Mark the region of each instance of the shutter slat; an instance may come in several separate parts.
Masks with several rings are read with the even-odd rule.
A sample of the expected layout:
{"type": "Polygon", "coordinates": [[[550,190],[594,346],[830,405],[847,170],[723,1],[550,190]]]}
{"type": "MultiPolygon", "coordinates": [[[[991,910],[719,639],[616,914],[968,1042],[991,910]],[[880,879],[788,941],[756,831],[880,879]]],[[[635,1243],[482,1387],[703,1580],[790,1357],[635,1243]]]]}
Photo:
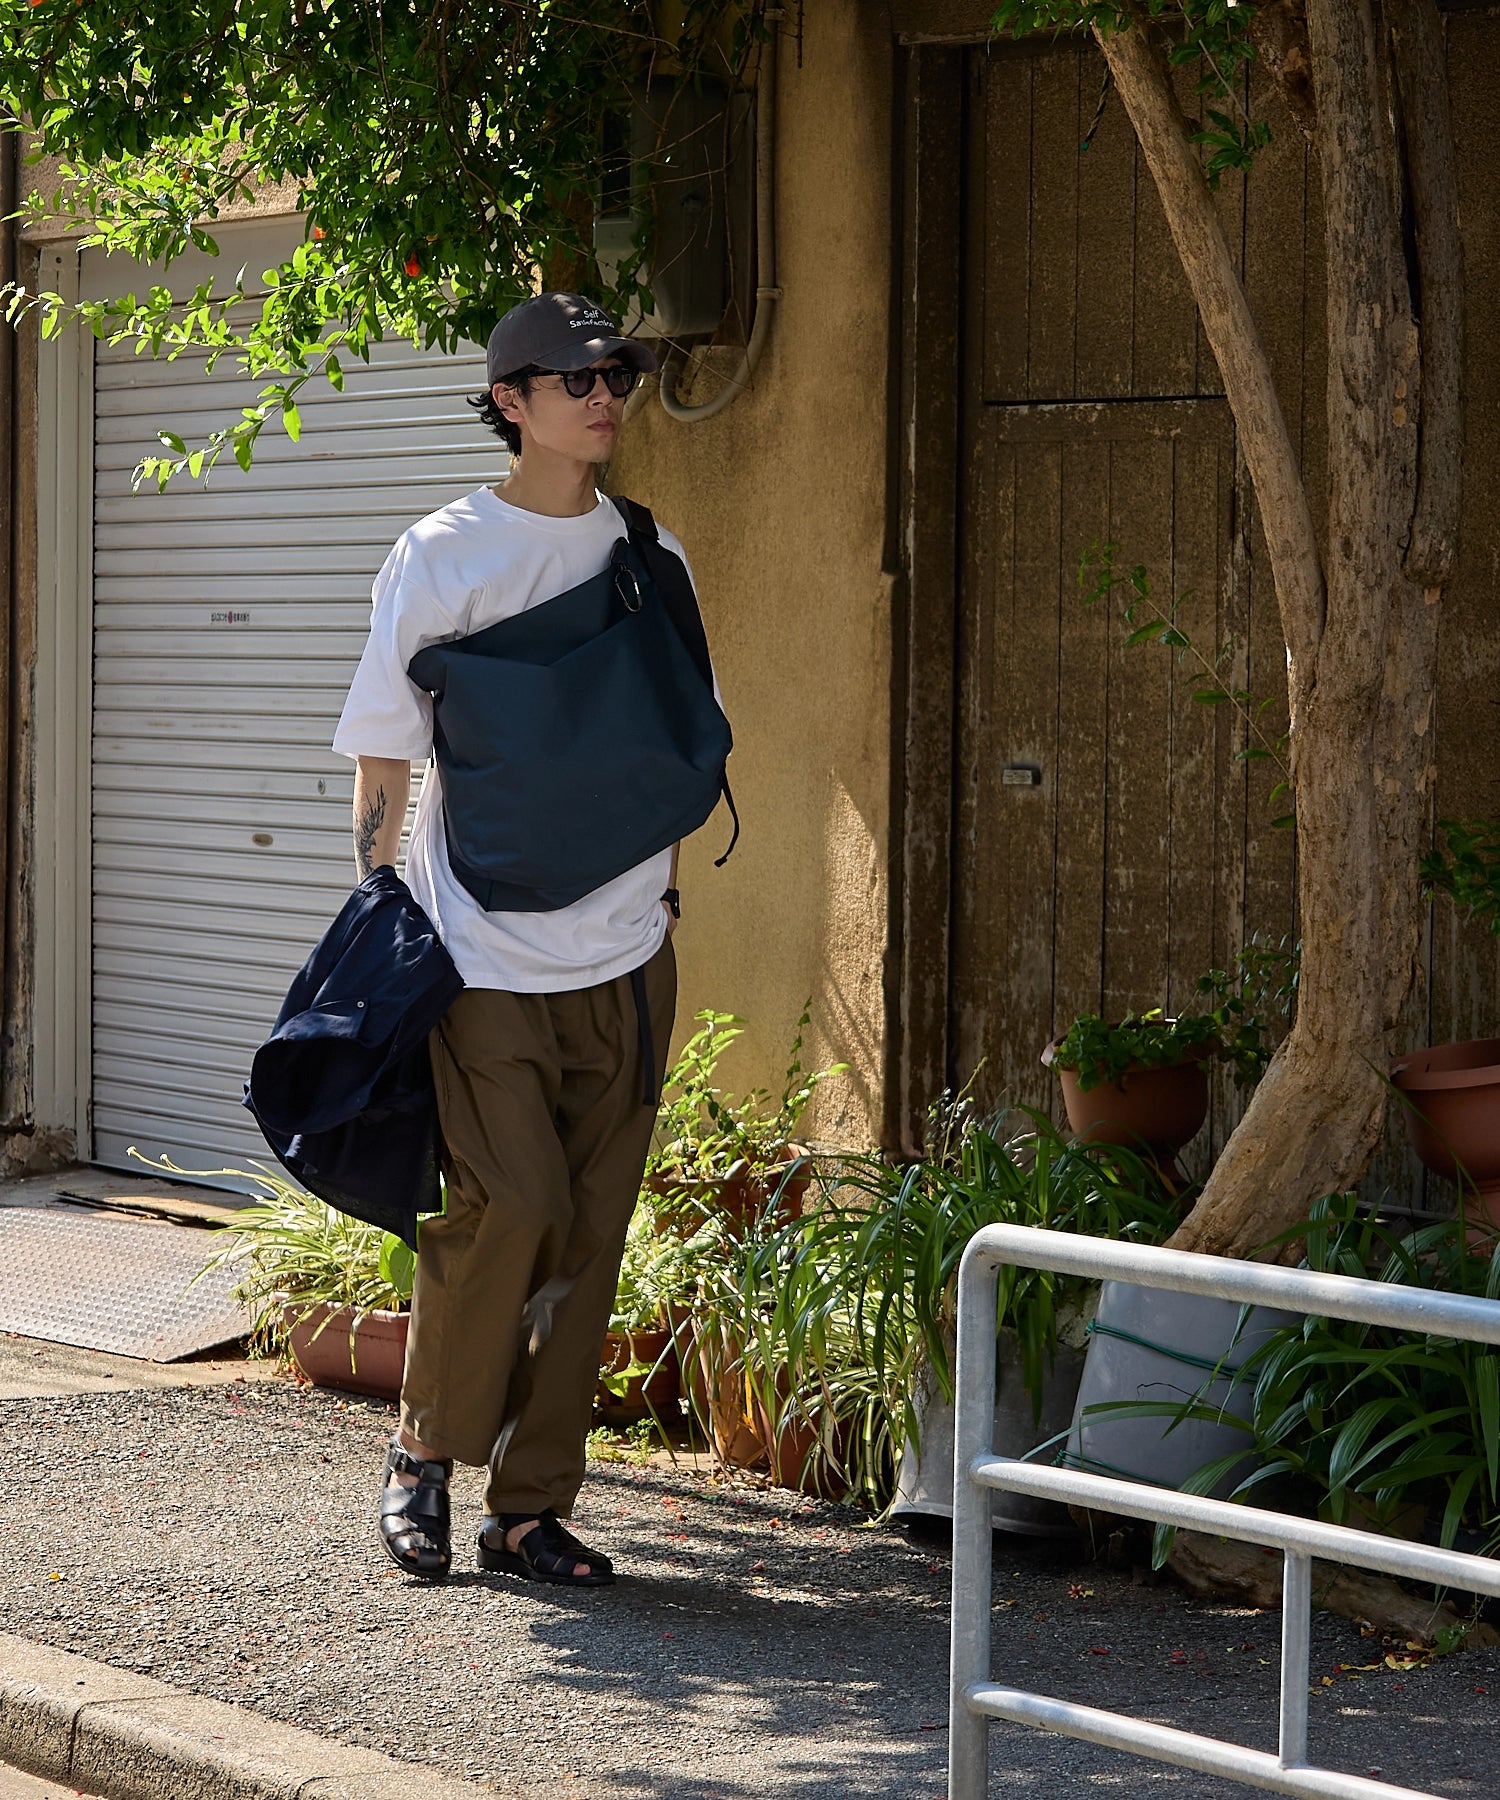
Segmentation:
{"type": "Polygon", "coordinates": [[[345,357],[345,394],[320,386],[302,403],[303,439],[295,445],[273,424],[263,435],[249,476],[224,461],[207,484],[131,490],[131,472],[167,427],[194,441],[253,402],[260,383],[238,378],[226,358],[210,376],[201,357],[157,364],[104,345],[96,353],[94,718],[93,1157],[104,1164],[139,1169],[128,1148],[212,1171],[270,1158],[239,1097],[252,1052],[274,1020],[288,983],[354,882],[349,814],[354,768],[328,746],[370,622],[370,583],[396,536],[418,517],[504,474],[505,454],[463,402],[484,386],[482,352],[447,358],[400,344],[374,346],[371,367],[345,357]]]}

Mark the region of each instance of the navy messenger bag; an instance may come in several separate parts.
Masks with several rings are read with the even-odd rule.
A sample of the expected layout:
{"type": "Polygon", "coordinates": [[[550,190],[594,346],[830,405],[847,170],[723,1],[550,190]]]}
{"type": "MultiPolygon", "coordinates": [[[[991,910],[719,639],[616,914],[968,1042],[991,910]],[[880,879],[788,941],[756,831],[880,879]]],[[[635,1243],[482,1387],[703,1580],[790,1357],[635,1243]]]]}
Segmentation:
{"type": "Polygon", "coordinates": [[[606,570],[556,597],[461,639],[425,647],[406,671],[434,700],[434,753],[442,786],[448,859],[456,877],[485,910],[550,911],[567,906],[702,826],[723,794],[734,812],[725,768],[733,737],[714,695],[707,644],[690,578],[680,559],[660,543],[649,510],[616,498],[629,535],[616,541],[606,570]]]}

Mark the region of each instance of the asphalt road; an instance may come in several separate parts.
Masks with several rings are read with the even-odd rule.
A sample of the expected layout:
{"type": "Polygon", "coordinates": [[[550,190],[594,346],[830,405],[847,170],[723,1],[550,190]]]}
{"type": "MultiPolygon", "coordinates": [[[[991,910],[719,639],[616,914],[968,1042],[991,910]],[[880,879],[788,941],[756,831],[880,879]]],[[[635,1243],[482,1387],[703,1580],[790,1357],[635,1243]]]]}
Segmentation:
{"type": "MultiPolygon", "coordinates": [[[[614,1557],[624,1576],[616,1588],[582,1593],[528,1586],[474,1569],[470,1533],[479,1513],[479,1473],[461,1471],[455,1490],[457,1574],[440,1587],[409,1582],[380,1554],[370,1522],[391,1409],[277,1381],[0,1398],[0,1445],[11,1528],[0,1627],[497,1788],[529,1784],[600,1800],[745,1800],[765,1793],[828,1800],[864,1795],[939,1800],[944,1784],[948,1564],[944,1548],[786,1493],[680,1471],[607,1465],[593,1470],[574,1525],[614,1557]]],[[[1010,1540],[998,1549],[994,1584],[996,1672],[1015,1683],[1270,1748],[1275,1738],[1279,1615],[1194,1603],[1172,1585],[1080,1561],[1077,1551],[1010,1540]]],[[[1393,1670],[1349,1622],[1322,1615],[1314,1622],[1313,1750],[1336,1765],[1447,1796],[1494,1796],[1500,1748],[1500,1651],[1461,1654],[1425,1668],[1393,1670]]],[[[1044,1734],[995,1726],[992,1793],[1010,1800],[1089,1794],[1227,1800],[1247,1789],[1044,1734]]]]}

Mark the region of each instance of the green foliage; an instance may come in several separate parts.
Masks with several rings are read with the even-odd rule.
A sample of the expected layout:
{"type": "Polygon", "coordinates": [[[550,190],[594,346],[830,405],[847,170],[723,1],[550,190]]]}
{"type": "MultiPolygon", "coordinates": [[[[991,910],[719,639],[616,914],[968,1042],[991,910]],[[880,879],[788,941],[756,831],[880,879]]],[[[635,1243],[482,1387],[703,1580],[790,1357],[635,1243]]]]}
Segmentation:
{"type": "Polygon", "coordinates": [[[597,1426],[586,1435],[586,1451],[589,1458],[596,1461],[643,1467],[648,1465],[654,1452],[672,1447],[663,1436],[657,1422],[649,1417],[629,1426],[623,1432],[597,1426]]]}
{"type": "Polygon", "coordinates": [[[738,1096],[719,1087],[717,1070],[723,1054],[743,1033],[745,1022],[734,1015],[706,1009],[695,1015],[700,1028],[689,1038],[663,1085],[662,1099],[645,1174],[664,1182],[718,1182],[736,1174],[760,1178],[784,1167],[800,1119],[820,1083],[848,1068],[843,1062],[810,1073],[802,1067],[803,1032],[810,1022],[810,1000],[798,1020],[780,1096],[773,1102],[767,1090],[756,1088],[738,1096]]]}
{"type": "Polygon", "coordinates": [[[1140,1014],[1130,1014],[1114,1025],[1095,1014],[1080,1015],[1052,1050],[1051,1066],[1076,1071],[1081,1089],[1086,1093],[1103,1082],[1116,1082],[1129,1071],[1175,1066],[1191,1060],[1213,1058],[1221,1054],[1222,1040],[1218,1024],[1210,1015],[1192,1015],[1168,1019],[1159,1007],[1140,1014]]]}
{"type": "Polygon", "coordinates": [[[253,1346],[264,1352],[285,1353],[291,1330],[321,1307],[353,1308],[354,1321],[373,1310],[402,1310],[409,1304],[416,1257],[398,1237],[334,1210],[267,1165],[253,1164],[250,1170],[219,1171],[253,1181],[268,1197],[262,1202],[241,1212],[215,1235],[215,1245],[203,1270],[232,1266],[241,1272],[234,1292],[251,1313],[253,1346]]]}
{"type": "MultiPolygon", "coordinates": [[[[1243,1474],[1230,1497],[1244,1498],[1265,1483],[1276,1483],[1281,1503],[1335,1522],[1391,1526],[1405,1515],[1434,1522],[1441,1545],[1451,1547],[1460,1528],[1476,1532],[1487,1555],[1500,1548],[1500,1351],[1492,1346],[1311,1316],[1271,1335],[1243,1366],[1256,1376],[1249,1417],[1240,1421],[1253,1433],[1259,1465],[1244,1475],[1244,1452],[1216,1460],[1194,1473],[1185,1491],[1208,1493],[1236,1469],[1243,1474]]],[[[1309,1219],[1276,1241],[1283,1244],[1305,1236],[1309,1269],[1428,1289],[1500,1298],[1500,1243],[1481,1252],[1469,1244],[1462,1216],[1400,1231],[1361,1210],[1355,1195],[1345,1193],[1320,1200],[1309,1219]]],[[[1164,1557],[1171,1537],[1162,1531],[1157,1554],[1164,1557]]],[[[1205,1416],[1190,1406],[1180,1416],[1205,1416]]]]}
{"type": "Polygon", "coordinates": [[[1197,979],[1196,992],[1213,1002],[1208,1012],[1168,1019],[1158,1007],[1111,1024],[1095,1013],[1079,1016],[1049,1053],[1050,1066],[1077,1071],[1080,1089],[1087,1093],[1102,1082],[1116,1082],[1130,1071],[1174,1066],[1196,1058],[1226,1061],[1232,1065],[1238,1085],[1253,1088],[1271,1058],[1270,1021],[1289,1017],[1296,990],[1300,947],[1284,936],[1274,947],[1254,939],[1242,949],[1230,971],[1215,969],[1197,979]]]}
{"type": "Polygon", "coordinates": [[[164,482],[183,468],[196,478],[227,450],[248,466],[259,431],[272,419],[298,434],[297,392],[316,375],[341,385],[340,352],[365,358],[371,340],[393,335],[449,350],[463,337],[483,341],[498,315],[528,293],[539,268],[619,305],[639,294],[638,256],[626,260],[616,292],[604,290],[591,254],[592,215],[602,186],[629,174],[606,156],[606,121],[652,73],[670,71],[686,86],[707,73],[739,80],[764,32],[757,9],[738,0],[689,0],[664,31],[646,0],[571,0],[567,7],[461,0],[440,6],[369,7],[364,0],[174,0],[166,6],[86,0],[36,0],[0,14],[0,105],[37,132],[34,158],[58,158],[64,181],[51,210],[108,250],[165,266],[190,247],[217,256],[216,220],[269,183],[292,187],[310,222],[308,239],[276,270],[228,270],[181,302],[161,286],[73,309],[56,295],[11,295],[11,311],[38,304],[49,336],[74,318],[97,334],[170,356],[196,346],[267,382],[255,407],[193,448],[172,437],[141,472],[164,482]]]}
{"type": "Polygon", "coordinates": [[[1500,936],[1500,825],[1488,820],[1465,822],[1445,818],[1437,823],[1441,844],[1420,859],[1419,870],[1425,892],[1446,895],[1470,918],[1485,924],[1492,935],[1500,936]]]}
{"type": "Polygon", "coordinates": [[[699,1263],[710,1245],[669,1229],[662,1229],[653,1196],[644,1196],[633,1215],[628,1231],[609,1328],[618,1332],[656,1329],[661,1326],[670,1306],[688,1304],[696,1287],[699,1263]]]}
{"type": "MultiPolygon", "coordinates": [[[[741,1247],[736,1266],[717,1274],[722,1301],[743,1337],[746,1375],[772,1419],[802,1423],[816,1433],[822,1466],[845,1476],[856,1495],[878,1508],[889,1503],[900,1445],[918,1440],[915,1392],[924,1367],[943,1396],[951,1398],[957,1269],[965,1246],[979,1227],[1001,1221],[1155,1243],[1173,1230],[1180,1213],[1147,1166],[1128,1153],[1067,1143],[1044,1116],[980,1121],[966,1099],[936,1106],[924,1158],[905,1167],[871,1151],[818,1159],[818,1204],[805,1218],[778,1223],[772,1217],[741,1247]]],[[[1011,1325],[1018,1333],[1024,1379],[1035,1406],[1061,1331],[1086,1303],[1088,1285],[1044,1270],[1003,1270],[996,1326],[1011,1325]]]]}
{"type": "Polygon", "coordinates": [[[1225,171],[1249,169],[1255,152],[1271,141],[1268,123],[1250,118],[1241,102],[1245,70],[1256,54],[1250,33],[1250,6],[1225,0],[1147,0],[1138,8],[1117,0],[1001,0],[992,20],[995,31],[1015,35],[1095,31],[1106,37],[1143,18],[1153,21],[1162,31],[1170,67],[1198,67],[1196,91],[1207,100],[1219,100],[1219,106],[1204,106],[1208,123],[1191,137],[1199,147],[1205,175],[1215,188],[1225,171]]]}

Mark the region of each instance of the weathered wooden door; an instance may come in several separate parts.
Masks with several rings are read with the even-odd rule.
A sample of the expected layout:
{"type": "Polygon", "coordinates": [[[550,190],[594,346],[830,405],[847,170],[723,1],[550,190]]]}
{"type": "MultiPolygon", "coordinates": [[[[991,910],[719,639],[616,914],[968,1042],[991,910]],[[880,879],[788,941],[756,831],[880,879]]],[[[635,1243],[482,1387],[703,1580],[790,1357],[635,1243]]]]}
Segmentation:
{"type": "Polygon", "coordinates": [[[1244,937],[1245,780],[1232,716],[1194,699],[1240,612],[1234,425],[1153,189],[1117,100],[1081,151],[1100,92],[1102,61],[1077,44],[974,53],[968,99],[966,276],[948,1044],[949,1079],[958,1086],[975,1074],[980,1100],[1050,1104],[1052,1082],[1037,1061],[1045,1043],[1080,1011],[1191,1007],[1198,975],[1231,957],[1244,937]],[[1146,567],[1152,611],[1174,618],[1195,649],[1127,648],[1119,597],[1085,606],[1079,568],[1091,547],[1115,544],[1121,568],[1146,567]]]}

